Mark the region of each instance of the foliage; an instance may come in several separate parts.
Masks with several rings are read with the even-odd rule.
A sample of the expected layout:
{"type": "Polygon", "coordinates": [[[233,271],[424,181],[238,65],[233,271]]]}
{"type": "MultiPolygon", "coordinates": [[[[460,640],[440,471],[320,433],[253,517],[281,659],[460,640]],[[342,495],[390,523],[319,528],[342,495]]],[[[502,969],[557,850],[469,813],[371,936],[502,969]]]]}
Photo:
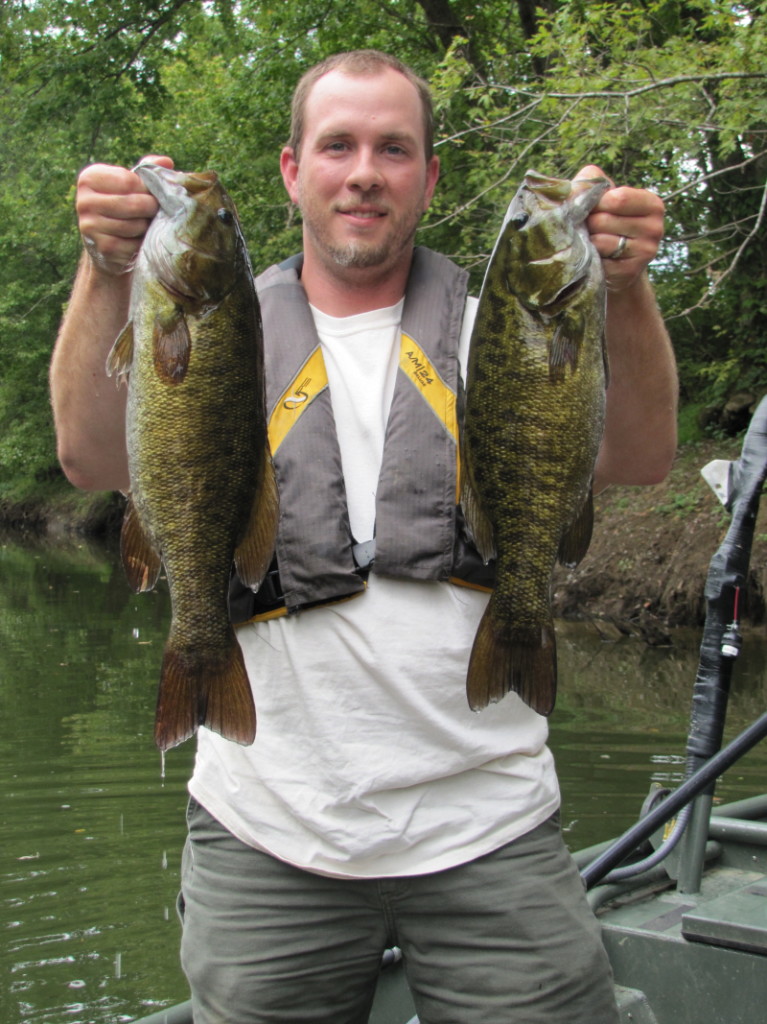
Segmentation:
{"type": "Polygon", "coordinates": [[[441,187],[418,237],[471,268],[477,287],[504,211],[520,177],[529,166],[568,177],[586,162],[596,162],[617,180],[653,187],[665,197],[668,216],[667,239],[653,274],[679,357],[684,394],[699,403],[718,401],[735,387],[765,391],[764,344],[767,322],[767,247],[765,243],[767,156],[767,40],[765,0],[737,3],[720,0],[518,0],[513,5],[496,0],[298,0],[289,4],[268,0],[6,0],[0,8],[0,114],[3,126],[0,195],[0,496],[51,477],[56,465],[46,383],[50,351],[80,251],[72,205],[77,169],[92,161],[133,164],[146,152],[167,152],[184,168],[215,167],[236,199],[257,269],[298,249],[300,225],[278,179],[278,153],[287,135],[290,95],[301,72],[330,52],[369,45],[394,52],[433,82],[442,173],[441,187]]]}

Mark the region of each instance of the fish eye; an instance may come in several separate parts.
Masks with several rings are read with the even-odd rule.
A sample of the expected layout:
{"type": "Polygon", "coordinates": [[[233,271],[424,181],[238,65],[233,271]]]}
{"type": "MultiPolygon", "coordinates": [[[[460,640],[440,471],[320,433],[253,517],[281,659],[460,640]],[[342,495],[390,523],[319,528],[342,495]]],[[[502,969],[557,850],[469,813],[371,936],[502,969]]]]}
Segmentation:
{"type": "Polygon", "coordinates": [[[510,222],[517,230],[521,230],[526,225],[529,220],[529,215],[523,212],[521,212],[510,218],[510,222]]]}
{"type": "Polygon", "coordinates": [[[234,219],[233,215],[231,211],[225,208],[222,208],[217,211],[217,217],[223,224],[228,225],[232,223],[234,219]]]}

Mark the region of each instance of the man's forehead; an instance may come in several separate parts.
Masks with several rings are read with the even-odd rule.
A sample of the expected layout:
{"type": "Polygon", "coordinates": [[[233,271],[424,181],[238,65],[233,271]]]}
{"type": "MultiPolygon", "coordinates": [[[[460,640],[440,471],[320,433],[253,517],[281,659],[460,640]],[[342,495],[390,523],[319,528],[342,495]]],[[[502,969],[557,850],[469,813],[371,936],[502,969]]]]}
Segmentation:
{"type": "Polygon", "coordinates": [[[340,69],[334,69],[322,76],[315,82],[306,99],[307,120],[315,123],[318,118],[325,120],[350,120],[350,115],[366,115],[398,122],[400,131],[408,131],[405,122],[407,118],[414,117],[418,123],[421,117],[421,102],[416,89],[406,77],[393,69],[387,67],[372,73],[347,73],[340,69]]]}

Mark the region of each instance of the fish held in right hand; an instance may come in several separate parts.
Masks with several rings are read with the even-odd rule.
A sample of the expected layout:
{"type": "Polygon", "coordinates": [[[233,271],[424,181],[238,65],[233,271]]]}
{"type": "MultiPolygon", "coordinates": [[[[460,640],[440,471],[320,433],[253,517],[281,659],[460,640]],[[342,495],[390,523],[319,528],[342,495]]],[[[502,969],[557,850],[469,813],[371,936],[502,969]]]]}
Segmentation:
{"type": "Polygon", "coordinates": [[[566,181],[528,172],[510,205],[485,276],[471,342],[461,448],[462,504],[469,532],[484,559],[496,556],[496,585],[476,634],[467,674],[467,699],[476,711],[514,691],[537,712],[546,716],[553,710],[556,692],[556,643],[550,607],[551,574],[557,559],[575,565],[589,546],[592,522],[591,484],[604,425],[606,370],[604,343],[605,292],[603,268],[583,222],[610,184],[606,179],[566,181]]]}

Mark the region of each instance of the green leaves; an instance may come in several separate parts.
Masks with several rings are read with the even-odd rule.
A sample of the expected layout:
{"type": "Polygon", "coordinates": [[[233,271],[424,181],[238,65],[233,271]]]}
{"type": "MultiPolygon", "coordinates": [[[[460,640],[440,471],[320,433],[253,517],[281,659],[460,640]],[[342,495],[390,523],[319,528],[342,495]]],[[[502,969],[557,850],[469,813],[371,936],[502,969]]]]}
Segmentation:
{"type": "Polygon", "coordinates": [[[767,3],[718,0],[550,0],[509,4],[500,0],[294,0],[116,0],[7,0],[0,8],[0,365],[0,496],[11,480],[35,486],[35,476],[56,464],[47,395],[47,363],[80,250],[72,204],[77,170],[93,160],[131,165],[147,152],[169,153],[180,167],[217,169],[236,200],[256,270],[300,248],[300,220],[286,198],[278,173],[279,150],[287,137],[291,92],[301,73],[320,58],[343,49],[376,46],[402,58],[433,83],[442,173],[437,195],[419,233],[419,241],[449,254],[470,269],[477,289],[503,214],[520,179],[529,167],[568,177],[589,161],[599,164],[618,181],[652,187],[666,198],[668,221],[665,247],[653,273],[682,365],[683,385],[700,399],[701,381],[712,397],[726,387],[762,379],[761,347],[767,335],[765,205],[767,170],[767,3]]]}

